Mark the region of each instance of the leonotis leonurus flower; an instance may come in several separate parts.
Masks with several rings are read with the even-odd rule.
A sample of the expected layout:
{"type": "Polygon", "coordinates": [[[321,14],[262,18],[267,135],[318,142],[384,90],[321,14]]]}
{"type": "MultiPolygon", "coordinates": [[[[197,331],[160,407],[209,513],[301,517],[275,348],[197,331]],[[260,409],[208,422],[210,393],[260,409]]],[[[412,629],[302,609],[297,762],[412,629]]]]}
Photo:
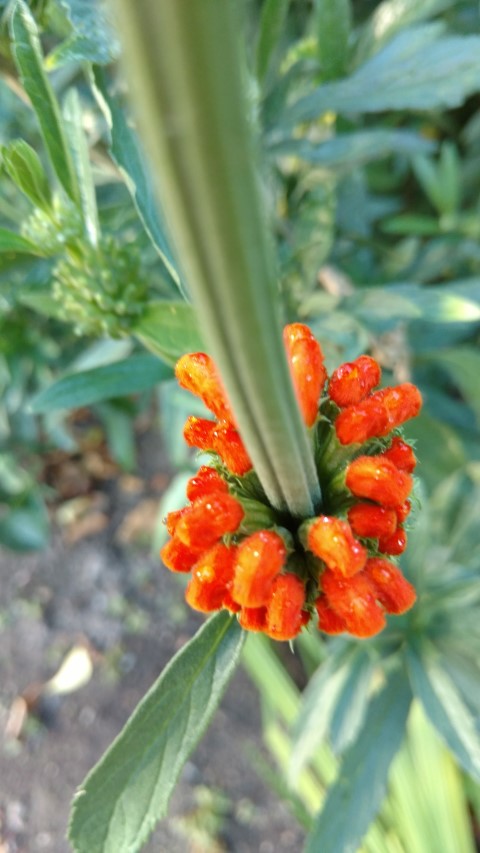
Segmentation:
{"type": "Polygon", "coordinates": [[[330,635],[345,632],[357,637],[370,637],[385,627],[385,614],[402,614],[415,603],[415,590],[390,558],[403,553],[408,539],[404,525],[411,508],[412,473],[417,463],[413,450],[402,438],[398,427],[419,413],[422,399],[417,388],[409,383],[374,391],[381,379],[381,370],[374,358],[364,355],[339,367],[328,380],[320,346],[308,327],[295,322],[284,329],[284,343],[299,406],[311,436],[322,493],[322,503],[315,518],[297,519],[270,506],[237,430],[233,414],[211,357],[203,353],[188,354],[180,359],[175,370],[180,385],[200,397],[216,419],[188,418],[183,432],[187,443],[211,454],[212,466],[202,466],[186,487],[189,506],[167,515],[166,522],[171,538],[160,553],[166,566],[174,572],[191,573],[185,600],[198,611],[209,612],[224,608],[237,614],[240,624],[247,630],[263,632],[277,640],[292,640],[315,616],[319,629],[330,635]]]}

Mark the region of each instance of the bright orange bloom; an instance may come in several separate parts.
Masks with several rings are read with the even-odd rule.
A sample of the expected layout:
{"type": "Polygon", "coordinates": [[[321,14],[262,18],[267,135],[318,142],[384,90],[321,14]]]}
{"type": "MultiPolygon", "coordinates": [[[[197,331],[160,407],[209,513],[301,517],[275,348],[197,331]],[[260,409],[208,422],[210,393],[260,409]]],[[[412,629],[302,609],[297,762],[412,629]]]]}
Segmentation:
{"type": "Polygon", "coordinates": [[[346,478],[346,485],[355,496],[375,501],[386,507],[395,507],[403,503],[407,498],[412,488],[413,482],[410,475],[400,470],[389,460],[382,455],[376,456],[361,456],[352,461],[347,469],[346,478]]]}
{"type": "Polygon", "coordinates": [[[237,550],[234,579],[232,593],[233,599],[245,607],[259,607],[266,604],[271,594],[273,580],[283,567],[286,557],[286,549],[282,539],[275,531],[262,530],[252,534],[242,541],[237,550]]]}
{"type": "Polygon", "coordinates": [[[398,386],[386,388],[377,393],[380,395],[388,414],[389,431],[399,426],[408,420],[418,415],[422,405],[422,398],[420,392],[416,386],[411,383],[404,383],[398,386]]]}
{"type": "Polygon", "coordinates": [[[368,503],[357,503],[348,510],[348,520],[354,534],[363,538],[377,538],[380,536],[388,536],[394,533],[397,526],[397,518],[395,510],[368,503]]]}
{"type": "Polygon", "coordinates": [[[397,436],[395,436],[389,449],[385,451],[382,455],[394,463],[398,469],[411,473],[414,471],[417,461],[412,447],[397,436]]]}
{"type": "Polygon", "coordinates": [[[166,527],[168,532],[170,536],[174,535],[178,521],[189,511],[189,507],[183,507],[182,509],[168,513],[165,520],[166,527]]]}
{"type": "Polygon", "coordinates": [[[386,623],[383,611],[377,602],[377,591],[370,579],[366,577],[364,572],[349,578],[344,578],[330,571],[325,571],[321,578],[321,586],[331,609],[344,619],[348,631],[355,636],[365,638],[373,636],[378,633],[384,628],[386,623]]]}
{"type": "Polygon", "coordinates": [[[285,326],[283,336],[292,378],[298,402],[306,425],[310,428],[316,420],[320,398],[327,376],[323,361],[323,354],[320,346],[308,326],[298,323],[285,326]]]}
{"type": "Polygon", "coordinates": [[[389,432],[387,412],[383,403],[376,395],[372,395],[359,403],[343,409],[335,420],[335,428],[338,439],[343,446],[355,443],[362,443],[372,438],[384,435],[389,432]]]}
{"type": "Polygon", "coordinates": [[[200,497],[216,492],[228,493],[228,485],[216,470],[207,466],[201,466],[196,475],[189,479],[186,489],[186,493],[188,500],[193,501],[200,497]]]}
{"type": "Polygon", "coordinates": [[[347,627],[344,619],[331,608],[325,595],[321,594],[315,601],[315,606],[318,616],[318,627],[325,633],[331,635],[336,635],[347,631],[347,627]]]}
{"type": "Polygon", "coordinates": [[[253,607],[242,607],[239,613],[238,618],[239,624],[246,630],[256,632],[264,632],[266,628],[267,610],[265,606],[257,608],[253,607]]]}
{"type": "Polygon", "coordinates": [[[402,527],[398,527],[394,533],[388,536],[382,537],[379,539],[378,546],[378,550],[383,553],[393,556],[397,556],[404,552],[407,545],[407,535],[405,531],[402,527]]]}
{"type": "Polygon", "coordinates": [[[238,476],[242,476],[252,469],[252,463],[238,432],[231,426],[225,423],[222,423],[215,426],[212,432],[213,448],[220,456],[230,472],[238,476]]]}
{"type": "Polygon", "coordinates": [[[279,575],[274,579],[271,596],[266,607],[267,613],[265,633],[276,640],[289,640],[297,636],[303,624],[303,610],[305,602],[305,590],[303,582],[295,575],[291,574],[279,575]]]}
{"type": "Polygon", "coordinates": [[[201,552],[197,549],[191,548],[186,545],[174,535],[164,546],[161,550],[160,555],[166,567],[172,571],[186,573],[190,571],[193,566],[198,560],[201,552]]]}
{"type": "Polygon", "coordinates": [[[233,578],[233,565],[235,557],[235,547],[230,548],[220,543],[204,553],[195,566],[191,579],[186,589],[185,596],[187,603],[193,608],[202,612],[210,612],[220,609],[227,594],[233,578]]]}
{"type": "Polygon", "coordinates": [[[408,500],[399,506],[395,507],[395,510],[398,524],[402,524],[408,516],[411,510],[411,502],[408,500]]]}
{"type": "Polygon", "coordinates": [[[363,355],[352,362],[348,362],[342,365],[332,374],[328,388],[330,397],[340,408],[360,403],[369,393],[375,387],[379,384],[381,376],[381,369],[377,362],[369,356],[363,355]]]}
{"type": "Polygon", "coordinates": [[[232,412],[223,387],[219,378],[214,362],[208,355],[202,352],[187,354],[180,358],[175,367],[175,374],[180,385],[202,399],[205,404],[219,420],[226,420],[234,424],[232,412]]]}
{"type": "Polygon", "coordinates": [[[193,573],[186,591],[186,601],[197,610],[210,612],[224,608],[236,615],[245,630],[260,631],[277,640],[291,640],[311,621],[313,608],[317,611],[319,629],[327,634],[349,633],[358,637],[372,637],[385,626],[385,612],[400,613],[412,605],[416,594],[396,566],[378,555],[398,555],[405,549],[407,539],[403,524],[411,509],[409,498],[416,459],[412,448],[392,431],[419,411],[421,404],[420,392],[410,383],[374,391],[382,375],[376,360],[366,355],[338,367],[328,382],[321,347],[306,324],[292,323],[284,329],[284,343],[296,396],[305,423],[312,428],[319,418],[322,429],[309,435],[314,461],[330,515],[298,518],[270,503],[236,427],[228,399],[212,359],[204,353],[186,354],[175,367],[180,384],[200,397],[216,419],[189,417],[183,432],[187,443],[211,454],[213,461],[190,478],[187,487],[188,506],[167,515],[166,526],[172,538],[161,551],[165,563],[172,571],[193,573]],[[375,445],[388,449],[371,456],[375,445]]]}
{"type": "Polygon", "coordinates": [[[398,567],[389,561],[381,558],[372,558],[367,561],[364,574],[375,587],[375,595],[389,614],[402,614],[411,608],[416,600],[416,593],[414,587],[407,581],[398,567]]]}
{"type": "Polygon", "coordinates": [[[320,516],[311,523],[308,527],[307,541],[308,549],[325,562],[330,570],[348,578],[362,570],[367,558],[367,550],[354,538],[349,524],[334,517],[320,516]]]}
{"type": "Polygon", "coordinates": [[[216,422],[193,416],[191,416],[186,419],[183,432],[186,443],[190,446],[196,447],[202,450],[213,450],[214,439],[213,438],[213,433],[217,426],[216,422]]]}
{"type": "Polygon", "coordinates": [[[200,498],[191,505],[190,511],[179,520],[176,529],[176,535],[186,546],[202,549],[211,548],[223,535],[235,532],[240,524],[244,515],[241,505],[237,500],[228,494],[217,493],[200,498]]]}

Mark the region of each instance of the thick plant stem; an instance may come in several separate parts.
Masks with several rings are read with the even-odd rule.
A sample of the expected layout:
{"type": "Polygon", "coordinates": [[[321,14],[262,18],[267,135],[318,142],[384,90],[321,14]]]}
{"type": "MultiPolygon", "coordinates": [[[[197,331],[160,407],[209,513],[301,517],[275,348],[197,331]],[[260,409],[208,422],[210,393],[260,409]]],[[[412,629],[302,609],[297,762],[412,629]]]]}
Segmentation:
{"type": "Polygon", "coordinates": [[[240,432],[264,488],[272,504],[299,516],[311,515],[321,496],[310,444],[296,403],[281,338],[273,252],[262,210],[255,170],[254,145],[243,92],[236,4],[230,0],[113,0],[120,15],[120,23],[137,111],[162,198],[181,267],[196,306],[207,345],[220,370],[240,432]]]}

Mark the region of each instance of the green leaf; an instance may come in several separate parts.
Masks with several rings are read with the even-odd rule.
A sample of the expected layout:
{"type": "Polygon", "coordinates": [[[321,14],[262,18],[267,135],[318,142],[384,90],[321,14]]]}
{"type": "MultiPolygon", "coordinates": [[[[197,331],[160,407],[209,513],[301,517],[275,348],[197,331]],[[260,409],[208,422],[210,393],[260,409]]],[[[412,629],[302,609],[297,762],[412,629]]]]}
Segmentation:
{"type": "Polygon", "coordinates": [[[83,115],[78,92],[73,88],[68,91],[63,104],[63,114],[67,133],[73,157],[80,193],[80,203],[86,235],[89,241],[93,246],[97,245],[100,231],[96,199],[95,188],[90,161],[88,144],[83,127],[83,115]]]}
{"type": "Polygon", "coordinates": [[[152,387],[156,384],[172,377],[172,371],[153,356],[139,355],[130,358],[63,377],[35,396],[31,403],[31,411],[35,413],[44,413],[58,409],[72,409],[90,405],[100,401],[142,392],[152,387]]]}
{"type": "Polygon", "coordinates": [[[472,347],[465,346],[459,349],[454,348],[432,353],[431,360],[439,364],[447,370],[465,398],[475,412],[478,423],[480,424],[480,352],[472,347]]]}
{"type": "Polygon", "coordinates": [[[294,725],[292,735],[292,751],[289,775],[291,783],[295,783],[306,764],[310,761],[317,748],[327,736],[332,719],[335,713],[336,704],[349,677],[350,670],[357,653],[357,649],[349,644],[346,648],[342,646],[338,654],[332,654],[319,668],[309,683],[303,695],[300,711],[294,725]]]}
{"type": "Polygon", "coordinates": [[[381,805],[385,795],[390,765],[402,742],[411,701],[411,691],[405,673],[396,669],[389,677],[385,685],[372,701],[364,723],[355,741],[345,753],[338,778],[329,790],[321,813],[307,842],[306,853],[356,853],[361,841],[381,805]]]}
{"type": "Polygon", "coordinates": [[[43,58],[36,23],[23,0],[17,0],[10,22],[13,54],[21,81],[31,101],[40,125],[44,141],[48,151],[52,165],[59,180],[68,195],[74,201],[79,200],[79,189],[71,155],[68,146],[57,100],[43,68],[43,58]]]}
{"type": "Polygon", "coordinates": [[[441,29],[433,23],[402,32],[375,56],[369,60],[351,76],[340,81],[326,84],[300,99],[287,110],[283,118],[283,124],[292,125],[315,119],[327,112],[337,112],[345,115],[393,110],[426,110],[458,107],[469,97],[480,89],[480,36],[456,36],[441,37],[441,29]]]}
{"type": "Polygon", "coordinates": [[[322,76],[323,81],[333,80],[344,75],[348,67],[349,53],[349,40],[351,31],[352,15],[351,0],[317,0],[315,7],[315,14],[319,56],[322,76]]]}
{"type": "Polygon", "coordinates": [[[119,53],[119,44],[110,25],[106,12],[107,5],[96,0],[59,0],[59,4],[65,11],[73,29],[72,35],[49,54],[46,64],[48,68],[54,68],[70,61],[87,61],[100,64],[109,64],[117,58],[119,53]]]}
{"type": "Polygon", "coordinates": [[[195,311],[190,304],[178,302],[158,302],[150,305],[132,331],[145,346],[169,364],[174,365],[183,354],[190,352],[204,351],[205,347],[199,329],[195,311]]]}
{"type": "Polygon", "coordinates": [[[453,758],[443,745],[434,728],[425,716],[421,704],[414,700],[408,723],[406,740],[392,767],[389,779],[389,795],[385,810],[389,826],[393,826],[401,842],[391,850],[413,853],[425,853],[429,851],[441,851],[445,853],[476,853],[465,787],[462,775],[453,758]]]}
{"type": "Polygon", "coordinates": [[[93,72],[92,88],[110,128],[111,138],[111,156],[122,174],[142,222],[148,235],[165,265],[167,271],[180,289],[179,275],[172,252],[162,211],[154,193],[152,177],[149,172],[136,135],[127,120],[124,108],[117,99],[110,93],[107,79],[102,69],[97,67],[93,72]]]}
{"type": "Polygon", "coordinates": [[[29,240],[16,233],[4,228],[0,228],[0,253],[10,253],[17,254],[34,255],[42,258],[44,255],[40,247],[33,243],[29,240]]]}
{"type": "Polygon", "coordinates": [[[340,692],[330,726],[329,740],[335,754],[342,754],[345,750],[357,737],[361,726],[368,711],[372,677],[375,669],[375,664],[370,650],[361,646],[356,646],[356,654],[350,664],[347,678],[340,692]]]}
{"type": "Polygon", "coordinates": [[[238,661],[244,636],[235,618],[223,612],[210,619],[190,642],[177,653],[139,705],[115,742],[84,782],[75,799],[69,831],[69,838],[76,853],[134,853],[140,849],[157,821],[165,815],[169,799],[184,764],[206,729],[238,661]]]}
{"type": "Polygon", "coordinates": [[[362,29],[358,41],[354,56],[355,65],[359,65],[366,59],[381,48],[400,31],[420,22],[427,20],[442,11],[456,4],[459,0],[424,0],[420,3],[416,0],[383,0],[376,8],[362,29]]]}
{"type": "Polygon", "coordinates": [[[429,323],[452,323],[467,322],[478,323],[480,319],[480,291],[475,281],[471,288],[460,288],[453,282],[448,285],[430,285],[426,287],[413,284],[390,284],[386,287],[366,287],[359,289],[351,296],[345,298],[341,306],[366,322],[380,320],[392,320],[392,325],[399,319],[420,319],[429,323]]]}
{"type": "Polygon", "coordinates": [[[262,7],[259,33],[256,50],[256,66],[258,79],[262,83],[267,76],[268,72],[272,70],[272,66],[278,52],[279,43],[284,30],[286,20],[289,6],[289,0],[264,0],[262,7]]]}
{"type": "Polygon", "coordinates": [[[421,702],[427,715],[448,747],[452,750],[457,759],[467,772],[480,780],[480,736],[476,729],[475,720],[456,687],[454,683],[438,661],[438,653],[435,653],[433,646],[427,646],[426,641],[422,645],[418,642],[407,649],[406,656],[411,683],[416,696],[421,702]]]}
{"type": "Polygon", "coordinates": [[[47,177],[37,153],[23,139],[12,141],[9,145],[3,147],[2,153],[4,167],[11,178],[25,195],[37,206],[46,211],[50,210],[51,195],[47,177]]]}
{"type": "Polygon", "coordinates": [[[306,139],[297,139],[293,137],[276,141],[274,136],[268,150],[275,156],[294,156],[313,164],[340,172],[348,172],[368,163],[382,158],[394,153],[409,155],[414,155],[432,150],[432,143],[412,131],[381,128],[340,134],[319,144],[314,144],[306,139]]]}

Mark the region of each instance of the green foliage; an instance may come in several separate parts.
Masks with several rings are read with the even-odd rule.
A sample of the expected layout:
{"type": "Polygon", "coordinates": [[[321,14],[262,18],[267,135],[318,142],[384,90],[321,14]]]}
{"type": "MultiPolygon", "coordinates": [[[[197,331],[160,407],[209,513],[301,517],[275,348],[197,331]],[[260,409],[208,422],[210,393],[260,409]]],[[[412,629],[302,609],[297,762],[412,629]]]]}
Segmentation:
{"type": "Polygon", "coordinates": [[[31,410],[36,413],[43,413],[58,409],[72,409],[90,405],[99,401],[141,392],[152,387],[157,383],[171,378],[172,372],[155,358],[144,355],[137,355],[128,359],[71,374],[61,378],[40,393],[32,400],[31,410]]]}
{"type": "Polygon", "coordinates": [[[394,670],[382,688],[371,702],[363,725],[355,741],[344,754],[339,777],[330,788],[318,820],[309,837],[306,849],[309,853],[321,850],[327,853],[354,852],[358,847],[385,795],[387,778],[390,765],[402,742],[411,701],[411,690],[404,671],[394,670]]]}
{"type": "Polygon", "coordinates": [[[52,165],[60,183],[69,197],[75,202],[79,196],[79,188],[73,165],[71,154],[66,141],[65,130],[55,96],[43,68],[43,58],[35,22],[26,5],[21,0],[17,0],[11,19],[11,31],[14,56],[21,81],[32,103],[42,130],[43,137],[52,165]]]}
{"type": "Polygon", "coordinates": [[[169,799],[183,765],[203,733],[211,718],[234,669],[243,643],[243,634],[236,621],[223,612],[208,621],[197,634],[171,661],[137,708],[121,734],[96,768],[87,778],[77,794],[69,831],[69,838],[76,853],[121,853],[140,849],[159,817],[165,814],[169,799]]]}

